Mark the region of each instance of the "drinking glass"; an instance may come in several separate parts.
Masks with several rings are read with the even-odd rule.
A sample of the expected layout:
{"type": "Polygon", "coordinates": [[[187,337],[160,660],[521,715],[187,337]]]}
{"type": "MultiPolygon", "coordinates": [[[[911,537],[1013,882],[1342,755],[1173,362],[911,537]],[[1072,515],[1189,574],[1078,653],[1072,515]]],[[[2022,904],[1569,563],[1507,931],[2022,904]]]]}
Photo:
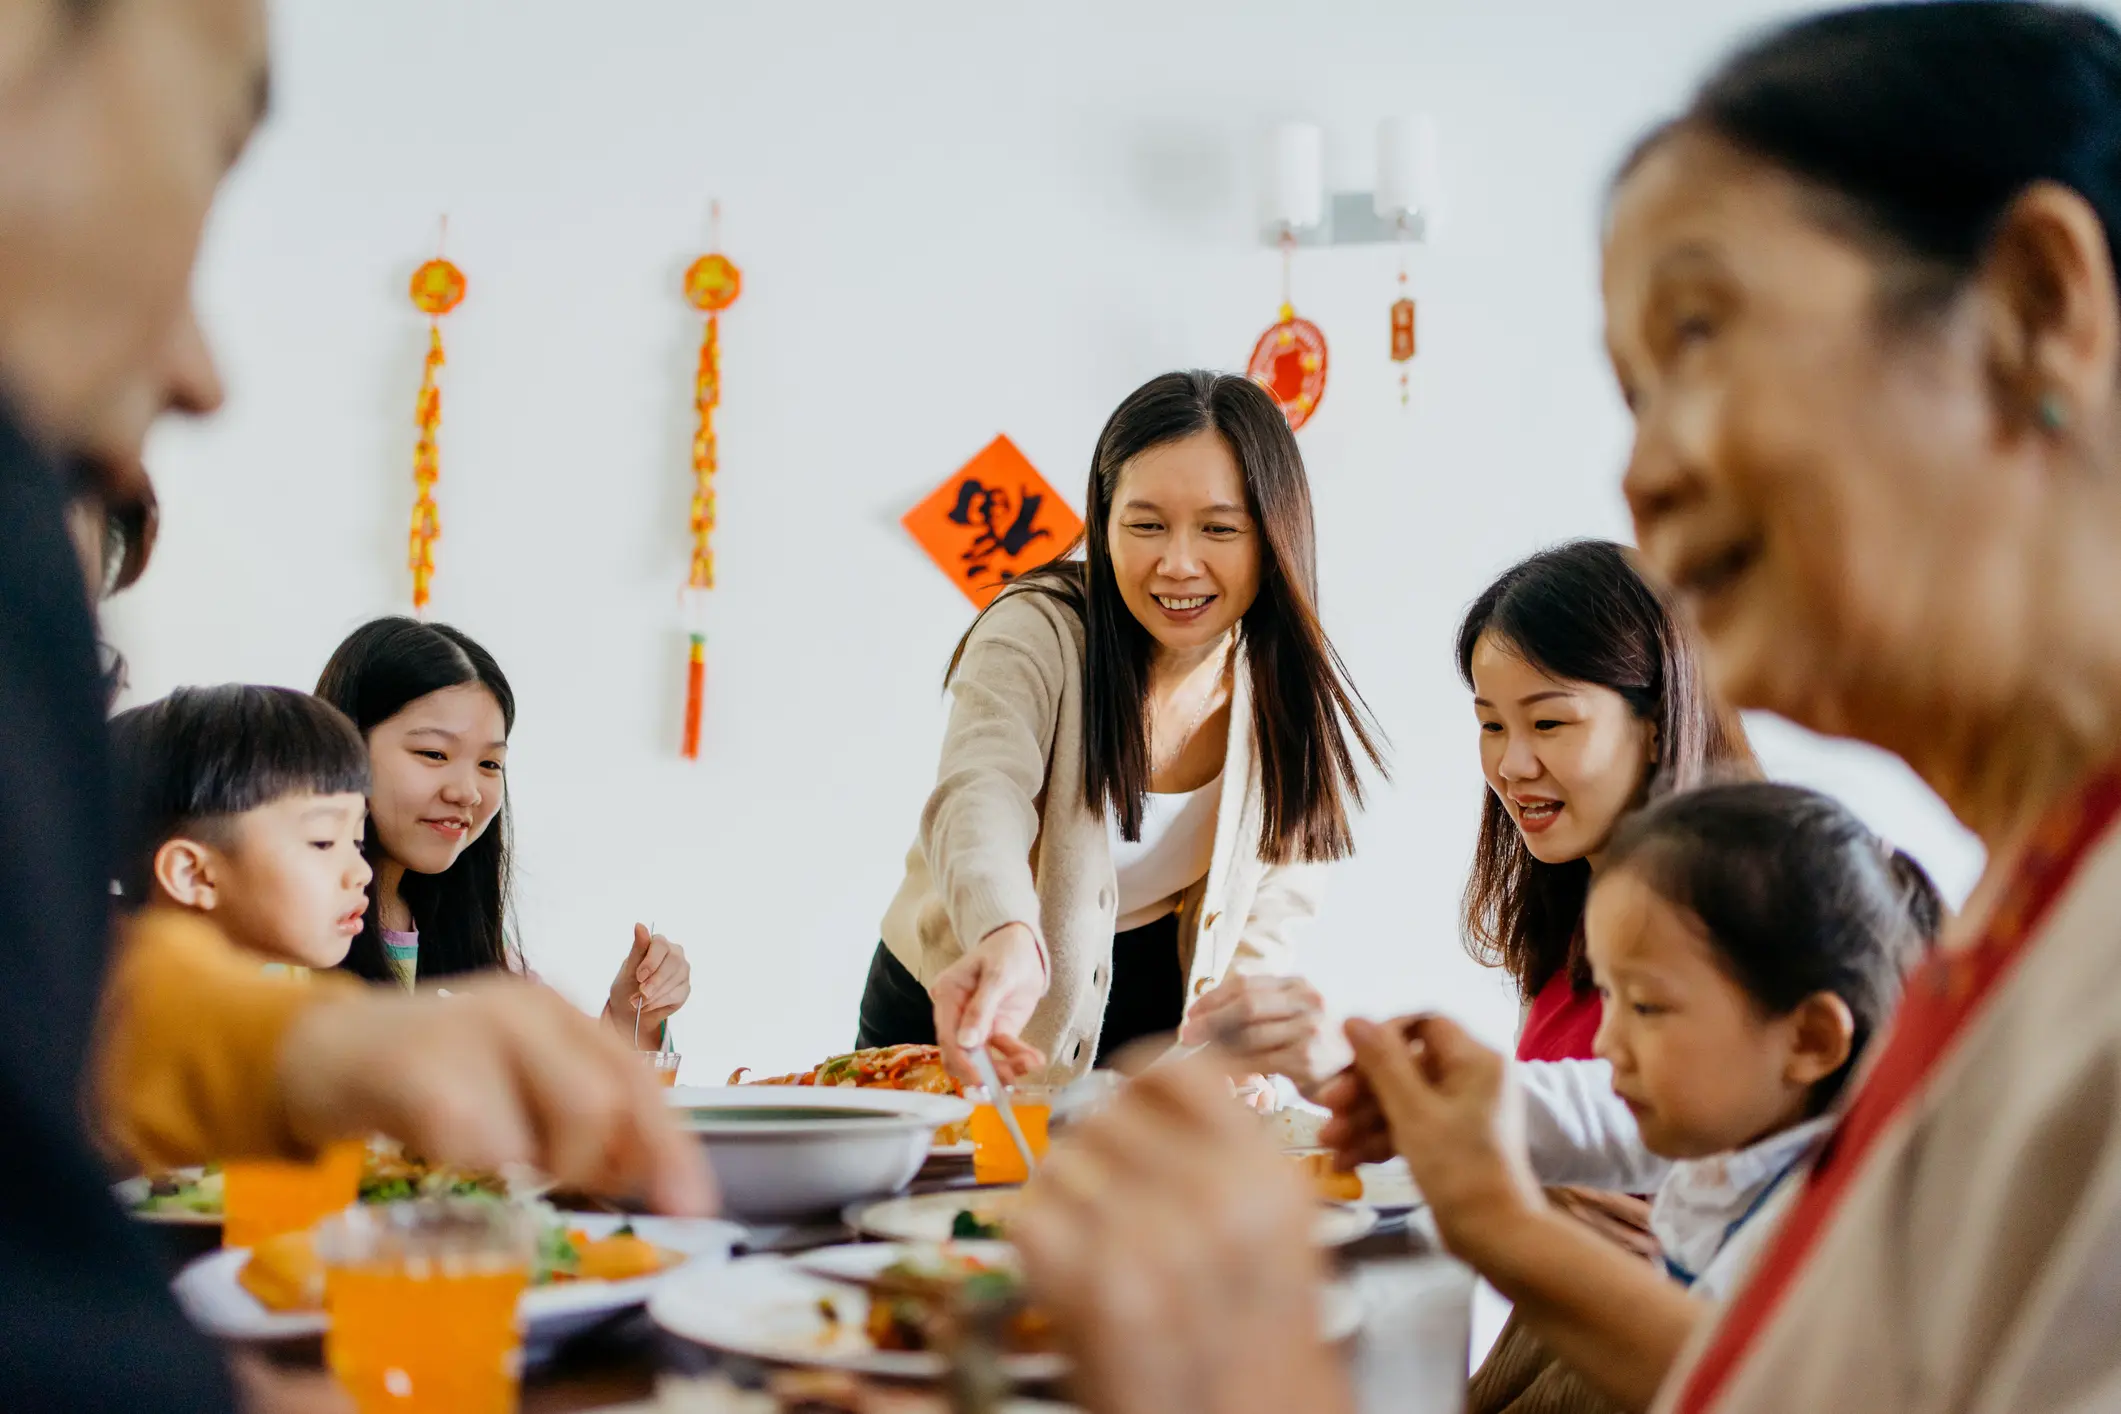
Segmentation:
{"type": "Polygon", "coordinates": [[[356,1202],[367,1146],[361,1141],[348,1141],[327,1147],[315,1161],[303,1163],[268,1161],[226,1163],[223,1167],[223,1246],[248,1248],[269,1237],[304,1229],[356,1202]]]}
{"type": "MultiPolygon", "coordinates": [[[[982,1184],[1024,1183],[1030,1174],[997,1109],[982,1089],[976,1087],[966,1093],[976,1103],[968,1124],[969,1136],[974,1146],[973,1163],[975,1182],[982,1184]]],[[[1033,1155],[1043,1160],[1048,1146],[1052,1090],[1039,1084],[1009,1087],[1008,1093],[1013,1113],[1033,1155]]]]}
{"type": "Polygon", "coordinates": [[[520,1208],[490,1199],[435,1198],[349,1209],[318,1228],[317,1249],[325,1270],[325,1300],[330,1322],[325,1344],[326,1362],[362,1414],[511,1414],[516,1409],[521,1360],[518,1303],[529,1282],[536,1240],[535,1221],[520,1208]]]}

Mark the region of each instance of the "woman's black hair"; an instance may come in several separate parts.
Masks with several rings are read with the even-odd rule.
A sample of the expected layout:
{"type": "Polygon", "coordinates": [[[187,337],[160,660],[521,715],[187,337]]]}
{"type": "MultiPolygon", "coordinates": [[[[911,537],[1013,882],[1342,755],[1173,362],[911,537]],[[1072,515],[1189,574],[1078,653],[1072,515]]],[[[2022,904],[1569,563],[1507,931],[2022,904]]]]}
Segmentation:
{"type": "Polygon", "coordinates": [[[154,855],[170,839],[186,835],[224,846],[232,818],[296,794],[366,794],[370,784],[369,757],[360,736],[342,713],[317,697],[289,688],[233,684],[178,689],[164,698],[119,714],[110,724],[120,838],[118,882],[121,907],[134,911],[151,898],[154,855]]]}
{"type": "Polygon", "coordinates": [[[1780,783],[1744,781],[1676,794],[1630,817],[1609,842],[1601,879],[1627,872],[1694,917],[1723,968],[1766,1016],[1784,1016],[1810,996],[1830,992],[1845,1001],[1856,1023],[1850,1057],[1813,1089],[1812,1112],[1824,1111],[1844,1086],[1869,1040],[1883,1027],[1897,1004],[1907,968],[1934,944],[1946,914],[1941,898],[1925,871],[1911,857],[1885,843],[1833,798],[1809,789],[1780,783]]]}
{"type": "MultiPolygon", "coordinates": [[[[1757,766],[1737,716],[1722,705],[1704,679],[1698,646],[1673,605],[1637,568],[1632,552],[1612,542],[1586,539],[1549,547],[1505,571],[1467,609],[1456,639],[1457,667],[1468,688],[1473,687],[1472,660],[1479,641],[1488,634],[1529,665],[1557,679],[1593,684],[1614,691],[1656,731],[1657,756],[1640,795],[1644,801],[1721,776],[1757,774],[1757,766]]],[[[1592,985],[1579,934],[1591,871],[1585,859],[1553,865],[1534,858],[1503,803],[1485,786],[1480,826],[1463,902],[1464,935],[1468,951],[1481,963],[1506,969],[1527,1001],[1564,969],[1579,992],[1592,985]]]]}
{"type": "MultiPolygon", "coordinates": [[[[1118,483],[1127,465],[1144,452],[1206,431],[1220,435],[1237,462],[1260,541],[1259,591],[1237,628],[1249,663],[1254,736],[1263,784],[1259,858],[1272,862],[1333,860],[1354,852],[1348,807],[1361,805],[1362,793],[1350,740],[1380,772],[1384,771],[1377,730],[1319,620],[1313,511],[1303,459],[1285,417],[1266,391],[1242,376],[1195,370],[1162,374],[1135,390],[1115,410],[1097,440],[1089,476],[1084,532],[1049,565],[1021,576],[1008,592],[1043,592],[1067,605],[1085,622],[1084,799],[1095,808],[1109,808],[1125,840],[1138,840],[1150,779],[1146,702],[1153,638],[1121,599],[1107,541],[1118,483]]],[[[968,629],[945,676],[953,676],[972,632],[968,629]]]]}
{"type": "MultiPolygon", "coordinates": [[[[431,693],[468,684],[482,685],[500,705],[505,734],[513,729],[516,702],[507,679],[492,656],[472,638],[451,626],[388,616],[358,627],[336,649],[320,676],[316,692],[347,715],[364,737],[412,702],[431,693]]],[[[511,901],[510,818],[504,781],[501,804],[487,829],[467,846],[448,869],[432,876],[405,871],[398,887],[420,933],[419,974],[422,979],[483,970],[516,968],[518,960],[507,933],[511,901]]],[[[380,934],[380,884],[374,890],[361,934],[354,940],[342,967],[374,982],[397,978],[380,934]]],[[[363,847],[380,880],[384,852],[371,814],[363,847]]]]}
{"type": "Polygon", "coordinates": [[[1917,313],[1936,308],[1958,291],[1981,264],[2009,207],[2032,184],[2049,181],[2076,191],[2098,212],[2115,267],[2121,270],[2121,29],[2089,8],[2021,0],[1953,0],[1949,3],[1890,3],[1830,11],[1777,28],[1735,53],[1711,76],[1682,117],[1649,135],[1623,169],[1622,177],[1673,132],[1704,131],[1799,177],[1821,198],[1822,215],[1890,256],[1888,294],[1897,310],[1917,313]]]}

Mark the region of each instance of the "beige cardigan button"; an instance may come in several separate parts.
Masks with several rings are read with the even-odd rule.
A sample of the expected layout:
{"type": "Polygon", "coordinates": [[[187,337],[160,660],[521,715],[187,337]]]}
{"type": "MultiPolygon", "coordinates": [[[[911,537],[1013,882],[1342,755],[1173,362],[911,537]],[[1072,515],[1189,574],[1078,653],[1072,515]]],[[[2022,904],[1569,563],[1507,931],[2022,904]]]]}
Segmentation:
{"type": "Polygon", "coordinates": [[[1195,980],[1193,987],[1193,994],[1196,998],[1205,995],[1211,988],[1213,979],[1205,975],[1195,980]]]}
{"type": "Polygon", "coordinates": [[[1219,920],[1219,912],[1211,911],[1204,916],[1201,926],[1204,930],[1213,931],[1219,920]]]}

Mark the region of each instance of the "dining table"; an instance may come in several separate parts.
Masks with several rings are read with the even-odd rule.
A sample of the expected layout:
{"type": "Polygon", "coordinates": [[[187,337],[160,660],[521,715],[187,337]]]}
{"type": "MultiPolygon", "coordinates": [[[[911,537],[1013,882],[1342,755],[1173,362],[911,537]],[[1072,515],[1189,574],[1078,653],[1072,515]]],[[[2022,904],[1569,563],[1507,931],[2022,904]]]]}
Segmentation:
{"type": "MultiPolygon", "coordinates": [[[[1372,1232],[1333,1253],[1334,1267],[1356,1285],[1363,1309],[1362,1327],[1343,1347],[1361,1410],[1399,1414],[1453,1414],[1462,1406],[1474,1279],[1470,1271],[1443,1253],[1425,1208],[1385,1214],[1372,1232]]],[[[521,1414],[687,1414],[683,1392],[689,1383],[722,1377],[748,1387],[761,1383],[766,1372],[757,1362],[709,1349],[658,1328],[642,1308],[635,1308],[559,1346],[523,1370],[521,1414]]],[[[737,1254],[793,1254],[864,1238],[842,1218],[751,1226],[737,1254]]],[[[969,1159],[938,1154],[930,1158],[907,1191],[976,1190],[969,1159]]],[[[320,1339],[253,1348],[283,1367],[321,1368],[320,1339]]],[[[1049,1388],[1031,1392],[1064,1402],[1065,1389],[1049,1388]]]]}

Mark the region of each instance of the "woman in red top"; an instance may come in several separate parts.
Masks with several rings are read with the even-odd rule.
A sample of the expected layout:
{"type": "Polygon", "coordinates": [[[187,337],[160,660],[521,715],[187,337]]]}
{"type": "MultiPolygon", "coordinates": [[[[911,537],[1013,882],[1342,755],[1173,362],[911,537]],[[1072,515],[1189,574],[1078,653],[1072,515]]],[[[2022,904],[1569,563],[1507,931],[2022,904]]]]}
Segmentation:
{"type": "MultiPolygon", "coordinates": [[[[1472,696],[1486,786],[1474,859],[1464,898],[1465,943],[1475,959],[1508,972],[1524,1008],[1517,1048],[1519,1060],[1590,1059],[1602,1012],[1583,947],[1582,920],[1592,872],[1620,820],[1651,799],[1716,778],[1757,776],[1757,765],[1736,716],[1723,708],[1701,678],[1698,648],[1664,596],[1638,574],[1629,551],[1612,542],[1580,539],[1537,553],[1503,573],[1470,605],[1457,636],[1457,663],[1472,696]]],[[[1181,1039],[1197,1043],[1228,1029],[1217,1014],[1248,1017],[1233,1047],[1253,1070],[1288,1074],[1309,1094],[1349,1058],[1318,994],[1298,978],[1237,977],[1201,1001],[1181,1039]]],[[[1468,1390],[1468,1409],[1599,1407],[1604,1402],[1551,1360],[1543,1345],[1513,1316],[1468,1390]]],[[[1547,1192],[1553,1204],[1646,1259],[1657,1255],[1645,1198],[1559,1187],[1547,1192]]]]}
{"type": "MultiPolygon", "coordinates": [[[[1522,1060],[1589,1059],[1601,1009],[1583,954],[1580,922],[1596,857],[1622,817],[1647,800],[1715,778],[1759,774],[1737,716],[1723,709],[1701,679],[1698,650],[1663,595],[1638,574],[1630,552],[1611,542],[1580,539],[1537,553],[1503,573],[1470,605],[1457,636],[1457,665],[1474,698],[1486,792],[1464,907],[1465,942],[1475,959],[1508,972],[1524,1007],[1517,1053],[1522,1060]]],[[[1194,1007],[1181,1040],[1197,1044],[1226,1030],[1225,1017],[1247,1019],[1230,1046],[1257,1072],[1287,1074],[1306,1094],[1348,1062],[1348,1052],[1316,992],[1299,978],[1236,975],[1194,1007]]]]}
{"type": "Polygon", "coordinates": [[[1723,709],[1701,679],[1698,650],[1663,596],[1638,575],[1629,552],[1610,542],[1584,539],[1540,552],[1503,573],[1470,607],[1457,634],[1457,665],[1474,698],[1487,789],[1463,913],[1467,947],[1478,961],[1507,970],[1525,1006],[1516,1055],[1522,1060],[1588,1059],[1602,1012],[1583,953],[1581,923],[1590,878],[1605,843],[1623,817],[1644,801],[1715,778],[1757,775],[1757,766],[1736,716],[1723,709]]]}

